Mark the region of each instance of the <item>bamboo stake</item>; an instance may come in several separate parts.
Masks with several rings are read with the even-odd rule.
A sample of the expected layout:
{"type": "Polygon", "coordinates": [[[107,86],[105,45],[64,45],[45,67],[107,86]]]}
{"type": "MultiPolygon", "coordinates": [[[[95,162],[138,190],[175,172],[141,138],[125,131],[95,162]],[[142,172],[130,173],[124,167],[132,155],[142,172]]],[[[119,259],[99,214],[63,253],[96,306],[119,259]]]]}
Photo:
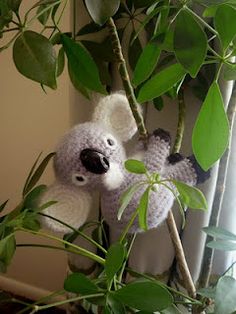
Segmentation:
{"type": "MultiPolygon", "coordinates": [[[[169,211],[167,219],[167,224],[171,239],[174,246],[176,255],[176,259],[178,262],[179,267],[185,287],[191,297],[194,298],[196,297],[196,291],[186,260],[181,241],[177,227],[174,218],[172,211],[169,211]]],[[[178,97],[178,105],[179,107],[177,133],[172,153],[179,153],[181,146],[183,137],[185,125],[185,107],[184,94],[183,89],[180,89],[178,97]]]]}
{"type": "MultiPolygon", "coordinates": [[[[129,76],[125,60],[123,56],[121,45],[115,24],[112,18],[110,18],[107,23],[108,28],[111,40],[113,52],[116,58],[118,64],[118,68],[123,84],[133,115],[137,124],[138,130],[140,135],[140,139],[146,141],[148,134],[144,124],[143,118],[141,114],[138,109],[138,105],[131,82],[129,76]]],[[[188,267],[185,257],[182,245],[176,225],[172,212],[170,211],[168,216],[167,223],[170,233],[171,238],[175,249],[176,255],[177,260],[179,265],[182,276],[186,282],[186,288],[190,296],[195,296],[195,289],[188,267]]],[[[179,150],[181,144],[183,133],[183,106],[183,98],[180,102],[180,107],[179,120],[176,139],[175,150],[179,150]]]]}

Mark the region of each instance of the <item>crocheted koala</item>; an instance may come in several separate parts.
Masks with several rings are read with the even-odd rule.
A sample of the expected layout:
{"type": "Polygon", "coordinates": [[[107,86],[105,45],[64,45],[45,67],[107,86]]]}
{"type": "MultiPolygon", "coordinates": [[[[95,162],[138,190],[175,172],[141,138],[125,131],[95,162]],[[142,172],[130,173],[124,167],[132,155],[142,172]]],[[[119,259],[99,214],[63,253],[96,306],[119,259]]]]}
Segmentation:
{"type": "MultiPolygon", "coordinates": [[[[131,113],[127,99],[123,94],[116,93],[103,98],[96,107],[92,122],[88,122],[80,124],[71,129],[59,143],[54,160],[54,167],[57,182],[47,190],[41,199],[41,203],[53,200],[59,201],[43,212],[62,220],[76,228],[81,226],[85,222],[91,206],[91,192],[98,189],[101,193],[101,199],[102,213],[107,223],[119,233],[126,226],[137,206],[145,187],[137,191],[119,222],[117,218],[117,211],[120,205],[121,195],[132,185],[141,180],[145,179],[144,175],[137,175],[127,172],[123,165],[127,158],[123,143],[130,139],[136,132],[136,125],[131,113]]],[[[159,128],[151,135],[145,148],[139,142],[134,152],[145,164],[150,173],[158,173],[162,178],[175,179],[193,185],[206,179],[208,175],[201,170],[193,157],[185,158],[178,154],[170,155],[170,134],[159,128]]],[[[155,228],[164,221],[174,201],[173,195],[166,187],[160,186],[155,192],[151,191],[150,195],[147,220],[149,229],[155,228]]],[[[70,230],[49,219],[44,219],[44,223],[54,230],[65,233],[70,230]]],[[[141,232],[137,219],[131,228],[129,233],[141,232]]]]}

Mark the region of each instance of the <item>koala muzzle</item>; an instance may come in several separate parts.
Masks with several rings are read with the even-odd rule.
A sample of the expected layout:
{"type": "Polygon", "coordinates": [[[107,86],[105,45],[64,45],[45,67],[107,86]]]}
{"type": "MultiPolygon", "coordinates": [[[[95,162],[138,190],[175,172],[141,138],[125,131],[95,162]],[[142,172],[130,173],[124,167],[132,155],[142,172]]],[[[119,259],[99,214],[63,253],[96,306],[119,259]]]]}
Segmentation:
{"type": "Polygon", "coordinates": [[[83,165],[86,169],[87,170],[95,174],[102,174],[106,173],[109,169],[109,162],[105,155],[102,153],[96,150],[90,149],[85,149],[81,151],[80,156],[81,161],[83,165]]]}

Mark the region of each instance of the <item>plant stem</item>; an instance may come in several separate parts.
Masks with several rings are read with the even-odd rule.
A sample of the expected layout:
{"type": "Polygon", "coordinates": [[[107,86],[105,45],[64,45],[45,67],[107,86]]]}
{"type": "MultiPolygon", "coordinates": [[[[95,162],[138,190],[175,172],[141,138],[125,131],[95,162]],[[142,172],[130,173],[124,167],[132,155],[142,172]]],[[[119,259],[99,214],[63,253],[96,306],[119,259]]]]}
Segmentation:
{"type": "MultiPolygon", "coordinates": [[[[216,186],[215,194],[209,224],[209,226],[219,226],[219,220],[222,209],[226,181],[229,162],[230,154],[230,149],[232,140],[232,136],[233,124],[235,119],[236,103],[236,85],[234,82],[234,85],[231,96],[227,111],[227,114],[229,122],[230,131],[228,148],[220,161],[216,186]]],[[[204,287],[208,286],[212,268],[214,254],[214,250],[206,246],[206,243],[213,240],[214,238],[208,235],[207,235],[206,239],[202,265],[201,272],[199,279],[199,283],[200,287],[204,287]]]]}
{"type": "Polygon", "coordinates": [[[37,305],[41,303],[42,303],[46,304],[44,303],[48,302],[49,299],[54,298],[57,296],[62,295],[60,294],[65,294],[65,290],[63,290],[65,289],[53,292],[50,294],[41,298],[32,304],[29,304],[23,309],[16,313],[18,314],[22,314],[26,312],[32,308],[32,307],[37,305]]]}
{"type": "Polygon", "coordinates": [[[99,256],[85,249],[74,244],[57,237],[49,234],[38,231],[29,230],[24,228],[18,228],[17,230],[36,235],[44,237],[49,239],[54,240],[68,246],[73,248],[81,255],[89,258],[103,265],[105,262],[105,260],[99,256]]]}
{"type": "MultiPolygon", "coordinates": [[[[113,52],[116,57],[118,63],[118,67],[122,80],[125,91],[130,104],[131,109],[136,122],[141,139],[146,140],[148,135],[144,123],[143,118],[138,109],[138,104],[136,100],[127,69],[125,60],[122,53],[122,50],[115,24],[112,18],[110,18],[107,23],[111,39],[113,52]]],[[[188,292],[190,296],[195,297],[195,288],[188,268],[180,238],[174,218],[172,212],[170,211],[167,219],[167,223],[171,238],[175,249],[176,255],[177,260],[179,264],[181,274],[186,283],[186,287],[188,292]]],[[[179,101],[179,115],[178,130],[174,147],[178,150],[180,148],[183,135],[184,127],[184,103],[183,94],[184,93],[180,92],[179,101]]],[[[131,225],[139,212],[135,211],[132,216],[130,222],[125,229],[120,238],[120,243],[124,239],[131,225]]]]}
{"type": "MultiPolygon", "coordinates": [[[[186,260],[184,252],[179,234],[174,218],[172,211],[169,211],[167,219],[167,224],[172,242],[174,246],[176,255],[176,259],[178,263],[181,275],[185,284],[185,287],[188,293],[192,298],[196,298],[196,291],[186,260]]],[[[178,153],[180,149],[182,142],[184,131],[185,109],[184,93],[182,89],[179,91],[178,100],[179,109],[178,120],[177,133],[173,149],[173,153],[178,153]]]]}
{"type": "Polygon", "coordinates": [[[42,216],[46,217],[58,222],[59,223],[67,227],[73,231],[75,233],[79,235],[98,248],[106,254],[107,252],[107,250],[105,249],[98,243],[88,236],[83,232],[74,228],[66,223],[56,218],[46,214],[42,213],[39,212],[38,214],[42,216]]]}
{"type": "Polygon", "coordinates": [[[60,301],[50,304],[46,305],[42,305],[42,306],[35,305],[33,311],[30,313],[35,313],[41,310],[49,309],[49,308],[58,306],[72,302],[73,302],[85,299],[100,297],[104,295],[103,293],[98,293],[96,294],[80,296],[75,297],[60,301]]]}
{"type": "Polygon", "coordinates": [[[46,6],[45,9],[43,9],[29,20],[27,23],[27,26],[26,25],[26,19],[30,11],[34,8],[36,7],[33,7],[27,12],[25,16],[25,20],[24,24],[26,27],[32,23],[35,20],[43,14],[49,10],[50,10],[55,6],[60,3],[61,3],[61,0],[59,0],[55,2],[50,5],[46,6]]]}
{"type": "Polygon", "coordinates": [[[81,255],[78,251],[61,247],[49,245],[37,244],[25,243],[23,244],[16,244],[17,247],[34,247],[41,248],[52,249],[64,251],[69,253],[73,253],[76,254],[81,255]]]}
{"type": "Polygon", "coordinates": [[[134,242],[136,238],[137,233],[134,233],[130,242],[130,244],[127,252],[127,256],[123,264],[119,274],[118,277],[118,282],[120,282],[121,284],[123,275],[126,265],[127,261],[131,252],[131,250],[133,246],[134,242]]]}
{"type": "Polygon", "coordinates": [[[179,152],[182,144],[183,134],[184,136],[185,122],[185,114],[186,110],[185,106],[184,93],[183,89],[181,88],[178,95],[178,110],[179,108],[178,115],[178,123],[177,128],[175,141],[173,149],[173,151],[171,152],[175,153],[179,152]]]}
{"type": "Polygon", "coordinates": [[[138,130],[140,135],[140,139],[145,140],[147,139],[148,134],[146,129],[144,123],[143,117],[139,109],[139,105],[136,99],[132,85],[129,76],[126,65],[126,62],[123,56],[122,50],[119,38],[115,24],[112,18],[110,18],[107,23],[111,40],[112,47],[113,51],[114,54],[118,64],[118,68],[123,84],[126,94],[128,100],[134,117],[137,124],[138,130]]]}
{"type": "Polygon", "coordinates": [[[139,208],[137,208],[135,212],[132,215],[130,220],[126,226],[120,237],[119,242],[122,243],[125,238],[126,237],[128,233],[130,228],[134,222],[134,221],[136,218],[138,214],[139,208]]]}
{"type": "Polygon", "coordinates": [[[16,28],[12,28],[0,31],[0,35],[1,34],[14,31],[19,30],[19,27],[14,27],[16,28]]]}

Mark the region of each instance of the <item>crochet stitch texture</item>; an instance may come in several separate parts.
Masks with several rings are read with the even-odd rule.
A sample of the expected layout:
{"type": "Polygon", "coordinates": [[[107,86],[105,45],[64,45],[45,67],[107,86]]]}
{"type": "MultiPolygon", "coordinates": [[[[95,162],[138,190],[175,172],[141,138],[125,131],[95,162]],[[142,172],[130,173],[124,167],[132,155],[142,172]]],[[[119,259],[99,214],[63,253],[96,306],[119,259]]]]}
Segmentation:
{"type": "MultiPolygon", "coordinates": [[[[137,129],[125,95],[117,93],[106,97],[101,100],[97,107],[92,121],[77,125],[69,131],[59,143],[54,160],[54,167],[57,181],[55,184],[61,186],[61,195],[65,195],[64,202],[53,205],[53,215],[58,219],[59,215],[77,227],[85,222],[90,206],[90,191],[99,190],[101,195],[102,214],[109,225],[119,233],[126,226],[137,207],[141,196],[146,188],[140,188],[134,195],[131,201],[125,210],[119,222],[117,218],[117,212],[120,205],[120,199],[123,193],[131,186],[140,181],[145,179],[145,175],[137,175],[127,172],[123,164],[127,158],[123,143],[132,137],[137,129]],[[70,190],[77,194],[78,203],[72,202],[74,206],[66,206],[66,195],[70,190]]],[[[141,153],[142,159],[150,173],[156,172],[164,179],[175,179],[190,185],[194,185],[199,181],[205,180],[208,176],[197,164],[194,158],[185,158],[178,154],[170,155],[170,134],[162,129],[158,129],[149,137],[146,150],[138,143],[134,153],[141,153]]],[[[164,221],[174,201],[174,195],[165,186],[158,186],[157,191],[151,191],[149,200],[147,221],[149,229],[155,228],[164,221]]],[[[50,197],[56,197],[54,184],[43,197],[43,201],[54,200],[50,197]]],[[[129,232],[133,233],[142,231],[139,227],[138,219],[136,219],[129,232]]],[[[55,229],[51,223],[50,228],[55,229]]],[[[49,206],[48,211],[52,211],[49,206]]]]}

